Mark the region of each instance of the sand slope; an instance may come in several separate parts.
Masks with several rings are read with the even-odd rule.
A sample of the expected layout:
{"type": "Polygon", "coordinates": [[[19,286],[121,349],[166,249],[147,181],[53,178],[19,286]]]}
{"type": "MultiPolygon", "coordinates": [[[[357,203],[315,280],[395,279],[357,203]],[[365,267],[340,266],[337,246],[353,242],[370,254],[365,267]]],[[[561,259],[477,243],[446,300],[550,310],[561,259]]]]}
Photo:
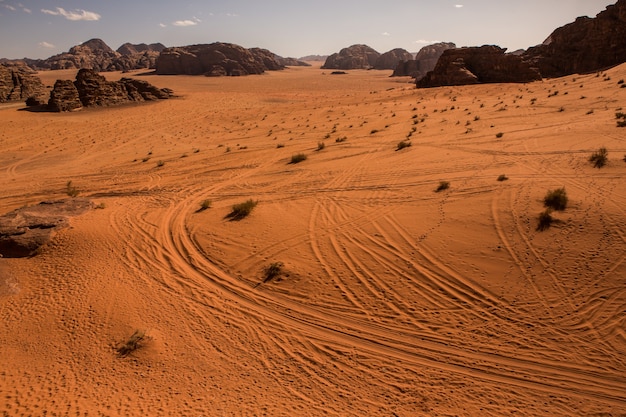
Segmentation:
{"type": "MultiPolygon", "coordinates": [[[[181,97],[163,102],[62,114],[31,113],[10,105],[0,108],[0,205],[2,213],[47,199],[63,198],[70,179],[84,197],[104,206],[74,219],[38,256],[28,259],[0,259],[0,416],[119,416],[380,415],[385,416],[626,415],[626,161],[626,130],[616,127],[615,114],[626,102],[626,90],[617,82],[626,77],[626,65],[599,74],[579,75],[525,85],[492,85],[416,90],[407,79],[388,79],[389,72],[355,71],[338,77],[316,68],[299,68],[242,78],[140,76],[155,85],[172,88],[181,97]],[[546,191],[565,186],[570,204],[547,231],[535,231],[546,191]],[[114,350],[137,330],[146,331],[147,343],[129,357],[119,358],[114,350]],[[249,199],[259,201],[252,213],[240,222],[226,219],[232,205],[249,199]],[[593,169],[587,158],[602,145],[609,150],[609,165],[593,169]],[[273,262],[284,263],[284,274],[264,283],[264,269],[273,262]],[[299,164],[288,164],[300,152],[309,157],[299,164]],[[450,181],[449,190],[434,192],[441,181],[450,181]],[[397,143],[408,138],[413,145],[397,151],[397,143]],[[212,207],[198,210],[207,198],[212,207]]],[[[47,85],[69,72],[43,73],[47,85]]]]}

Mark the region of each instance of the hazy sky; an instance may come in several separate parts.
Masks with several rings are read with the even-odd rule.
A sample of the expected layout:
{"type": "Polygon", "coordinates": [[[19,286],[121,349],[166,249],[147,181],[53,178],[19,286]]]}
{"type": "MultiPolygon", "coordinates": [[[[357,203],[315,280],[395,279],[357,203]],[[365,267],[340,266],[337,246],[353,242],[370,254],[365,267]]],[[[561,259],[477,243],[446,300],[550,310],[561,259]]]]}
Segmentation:
{"type": "Polygon", "coordinates": [[[459,46],[494,44],[513,50],[540,44],[556,28],[572,21],[579,16],[594,16],[616,0],[305,0],[208,0],[202,1],[116,0],[0,0],[0,58],[46,58],[92,38],[100,38],[115,50],[125,42],[138,43],[160,42],[167,46],[178,46],[219,41],[233,43],[246,47],[261,47],[283,56],[298,57],[311,54],[331,54],[347,46],[358,43],[367,44],[382,53],[397,47],[416,52],[426,44],[441,41],[455,42],[459,46]]]}

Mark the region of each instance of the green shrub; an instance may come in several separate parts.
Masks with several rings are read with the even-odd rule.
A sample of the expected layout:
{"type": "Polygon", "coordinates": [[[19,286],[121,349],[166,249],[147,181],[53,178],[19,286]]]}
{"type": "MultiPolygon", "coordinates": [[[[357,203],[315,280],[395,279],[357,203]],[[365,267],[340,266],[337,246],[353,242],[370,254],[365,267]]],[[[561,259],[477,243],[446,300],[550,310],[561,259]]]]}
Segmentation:
{"type": "Polygon", "coordinates": [[[537,230],[539,231],[543,231],[549,228],[554,220],[552,216],[551,215],[551,211],[549,208],[539,214],[538,221],[537,230]]]}
{"type": "Polygon", "coordinates": [[[544,206],[550,209],[559,211],[563,211],[567,207],[568,199],[566,191],[564,187],[557,189],[548,191],[544,198],[544,206]]]}
{"type": "Polygon", "coordinates": [[[306,155],[302,153],[300,153],[292,155],[290,162],[290,164],[296,164],[306,160],[307,158],[307,156],[306,155]]]}
{"type": "Polygon", "coordinates": [[[251,199],[249,199],[243,203],[239,203],[232,206],[232,211],[227,216],[229,219],[237,221],[247,217],[258,203],[259,202],[251,199]]]}
{"type": "Polygon", "coordinates": [[[595,168],[601,168],[607,164],[608,160],[608,152],[606,148],[602,147],[596,151],[589,157],[589,161],[592,162],[595,168]]]}
{"type": "Polygon", "coordinates": [[[438,186],[435,190],[435,192],[440,192],[449,189],[450,185],[451,184],[447,181],[440,181],[439,185],[438,186]]]}

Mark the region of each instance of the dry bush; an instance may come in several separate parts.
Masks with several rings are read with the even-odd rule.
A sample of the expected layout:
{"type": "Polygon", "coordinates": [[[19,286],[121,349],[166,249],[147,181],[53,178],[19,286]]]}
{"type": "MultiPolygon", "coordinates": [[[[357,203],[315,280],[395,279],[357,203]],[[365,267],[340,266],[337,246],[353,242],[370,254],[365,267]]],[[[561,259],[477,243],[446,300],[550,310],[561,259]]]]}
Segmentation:
{"type": "Polygon", "coordinates": [[[543,231],[549,228],[554,220],[552,216],[551,215],[551,208],[550,210],[549,208],[539,214],[538,221],[537,230],[539,231],[543,231]]]}
{"type": "Polygon", "coordinates": [[[435,192],[440,192],[449,189],[450,185],[451,184],[447,181],[440,181],[439,185],[438,186],[435,190],[435,192]]]}
{"type": "Polygon", "coordinates": [[[563,211],[567,207],[568,199],[566,191],[564,187],[557,189],[548,191],[544,198],[544,206],[550,209],[559,211],[563,211]]]}
{"type": "Polygon", "coordinates": [[[129,355],[138,349],[142,347],[144,342],[146,338],[145,331],[136,330],[127,341],[117,348],[116,350],[119,357],[125,357],[129,355]]]}
{"type": "Polygon", "coordinates": [[[243,203],[239,203],[232,206],[232,210],[226,217],[232,220],[237,221],[247,217],[258,203],[259,202],[251,199],[249,199],[243,203]]]}
{"type": "Polygon", "coordinates": [[[601,168],[605,166],[607,164],[608,160],[608,152],[606,148],[602,147],[596,151],[589,157],[589,161],[592,162],[595,168],[601,168]]]}
{"type": "Polygon", "coordinates": [[[302,153],[300,153],[292,155],[291,159],[289,163],[292,164],[296,164],[306,160],[307,158],[307,156],[306,155],[302,153]]]}

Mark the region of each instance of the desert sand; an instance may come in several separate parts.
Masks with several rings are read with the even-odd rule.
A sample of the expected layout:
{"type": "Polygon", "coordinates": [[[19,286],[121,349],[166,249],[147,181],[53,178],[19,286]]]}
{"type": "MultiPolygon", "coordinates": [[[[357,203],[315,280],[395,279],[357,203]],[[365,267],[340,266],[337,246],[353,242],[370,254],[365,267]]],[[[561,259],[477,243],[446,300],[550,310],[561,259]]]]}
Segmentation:
{"type": "MultiPolygon", "coordinates": [[[[30,112],[13,105],[0,107],[0,214],[42,201],[67,198],[67,181],[99,207],[75,218],[32,258],[0,259],[0,415],[7,416],[504,416],[626,416],[626,130],[616,127],[615,113],[626,104],[626,91],[618,82],[626,77],[626,64],[597,74],[577,75],[528,84],[500,84],[416,90],[407,78],[389,78],[390,71],[357,71],[335,76],[317,67],[295,68],[237,79],[131,74],[158,86],[172,88],[179,97],[162,102],[59,114],[30,112]],[[536,230],[545,192],[565,186],[570,203],[545,232],[536,230]],[[248,216],[238,221],[227,218],[233,205],[250,199],[259,202],[248,216]],[[146,334],[140,348],[121,358],[116,351],[137,330],[146,334]],[[587,159],[600,146],[608,149],[609,164],[598,170],[587,159]],[[266,280],[265,269],[275,262],[284,264],[281,275],[266,280]],[[301,153],[308,159],[291,165],[292,156],[301,153]],[[434,192],[442,180],[450,183],[447,190],[434,192]],[[412,146],[397,150],[404,139],[412,146]]],[[[73,71],[40,72],[46,86],[58,78],[73,79],[73,71]]]]}

